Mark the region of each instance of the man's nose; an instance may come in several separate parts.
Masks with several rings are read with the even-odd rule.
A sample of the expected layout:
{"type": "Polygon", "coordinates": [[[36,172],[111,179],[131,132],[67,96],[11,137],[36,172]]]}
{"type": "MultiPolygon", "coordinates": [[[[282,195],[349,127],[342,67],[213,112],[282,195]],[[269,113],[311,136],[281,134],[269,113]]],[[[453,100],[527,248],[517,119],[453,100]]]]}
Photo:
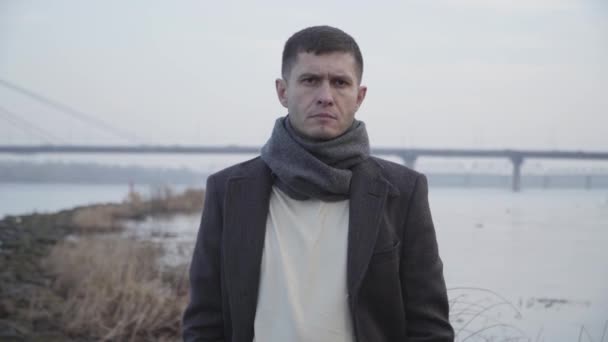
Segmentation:
{"type": "Polygon", "coordinates": [[[317,100],[317,104],[324,106],[329,106],[333,105],[334,102],[332,90],[330,85],[329,82],[322,82],[322,83],[318,89],[317,100]]]}

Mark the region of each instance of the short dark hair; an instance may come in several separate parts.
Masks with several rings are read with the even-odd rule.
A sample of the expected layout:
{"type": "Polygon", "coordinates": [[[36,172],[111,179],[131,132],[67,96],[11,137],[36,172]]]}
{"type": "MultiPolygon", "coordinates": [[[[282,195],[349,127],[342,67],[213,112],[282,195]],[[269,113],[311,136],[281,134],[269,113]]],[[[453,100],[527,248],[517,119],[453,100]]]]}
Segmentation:
{"type": "Polygon", "coordinates": [[[282,58],[282,67],[281,71],[283,79],[287,79],[296,61],[298,54],[303,52],[318,55],[336,52],[342,52],[352,54],[355,60],[357,69],[357,75],[360,83],[362,77],[363,69],[363,59],[358,45],[352,36],[337,28],[329,26],[313,26],[301,30],[292,35],[286,42],[284,48],[282,58]]]}

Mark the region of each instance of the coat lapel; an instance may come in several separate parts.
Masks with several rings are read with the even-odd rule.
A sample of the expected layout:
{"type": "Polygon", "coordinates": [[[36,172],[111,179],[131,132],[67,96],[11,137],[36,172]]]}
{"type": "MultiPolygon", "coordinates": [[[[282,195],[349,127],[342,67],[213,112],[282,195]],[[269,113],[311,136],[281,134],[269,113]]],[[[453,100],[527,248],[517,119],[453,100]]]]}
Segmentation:
{"type": "Polygon", "coordinates": [[[351,181],[348,246],[347,279],[348,292],[351,298],[356,294],[373,252],[379,229],[381,215],[391,186],[380,174],[378,167],[372,160],[368,159],[353,169],[353,177],[351,181]]]}
{"type": "Polygon", "coordinates": [[[233,322],[233,330],[235,340],[251,340],[253,336],[253,327],[257,302],[262,254],[263,250],[269,201],[272,185],[272,177],[270,171],[262,161],[252,169],[248,169],[246,175],[233,177],[228,180],[224,216],[225,224],[223,250],[226,285],[233,322]]]}

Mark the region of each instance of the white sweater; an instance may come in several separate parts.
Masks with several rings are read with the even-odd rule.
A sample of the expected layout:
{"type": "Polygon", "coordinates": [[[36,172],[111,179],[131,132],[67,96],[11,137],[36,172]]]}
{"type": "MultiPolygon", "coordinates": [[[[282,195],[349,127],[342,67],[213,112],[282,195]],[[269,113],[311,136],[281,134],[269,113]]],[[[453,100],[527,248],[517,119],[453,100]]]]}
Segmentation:
{"type": "Polygon", "coordinates": [[[350,313],[348,307],[346,279],[347,245],[349,214],[349,200],[334,202],[323,202],[319,200],[310,200],[300,201],[292,199],[273,186],[269,207],[264,248],[261,267],[260,285],[254,329],[255,342],[354,342],[350,313]]]}

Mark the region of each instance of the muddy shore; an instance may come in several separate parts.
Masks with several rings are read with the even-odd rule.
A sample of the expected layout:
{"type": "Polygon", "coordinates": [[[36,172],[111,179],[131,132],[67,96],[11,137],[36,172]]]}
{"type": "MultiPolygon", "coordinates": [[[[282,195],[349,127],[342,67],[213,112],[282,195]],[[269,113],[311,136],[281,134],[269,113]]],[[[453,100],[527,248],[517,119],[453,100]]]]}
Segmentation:
{"type": "Polygon", "coordinates": [[[98,339],[90,336],[76,336],[66,333],[60,322],[62,304],[66,299],[52,287],[56,277],[44,265],[45,259],[56,245],[71,235],[78,236],[120,231],[123,219],[142,219],[151,215],[170,215],[187,212],[198,212],[202,209],[204,193],[200,190],[189,190],[182,194],[166,196],[147,200],[131,199],[121,203],[89,205],[47,214],[33,214],[17,216],[6,216],[0,220],[0,341],[89,341],[98,339]]]}
{"type": "Polygon", "coordinates": [[[82,341],[87,340],[73,338],[66,336],[52,318],[47,315],[39,315],[37,308],[40,298],[44,296],[61,300],[50,288],[54,277],[42,267],[40,262],[49,252],[51,247],[75,230],[71,220],[78,208],[50,214],[35,214],[20,216],[8,216],[0,221],[0,341],[82,341]]]}

